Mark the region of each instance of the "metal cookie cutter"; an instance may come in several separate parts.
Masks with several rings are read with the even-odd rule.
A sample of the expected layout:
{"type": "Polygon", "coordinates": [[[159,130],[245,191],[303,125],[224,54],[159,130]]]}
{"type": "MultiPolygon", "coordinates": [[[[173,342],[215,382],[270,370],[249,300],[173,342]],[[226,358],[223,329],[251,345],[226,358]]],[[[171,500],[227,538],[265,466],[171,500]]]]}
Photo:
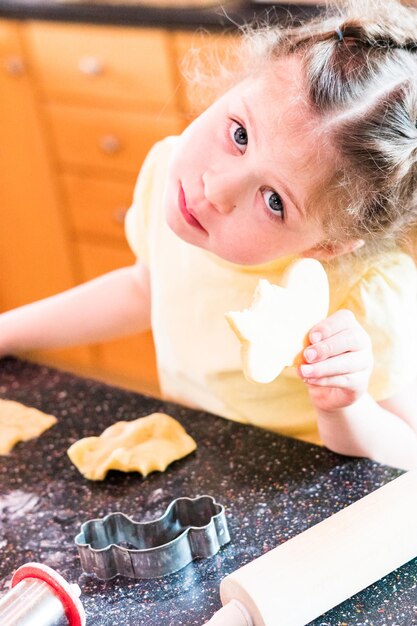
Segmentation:
{"type": "Polygon", "coordinates": [[[205,495],[195,498],[182,497],[172,501],[161,518],[148,522],[137,522],[120,512],[112,513],[103,518],[90,520],[81,525],[81,531],[75,538],[83,570],[89,574],[94,574],[102,580],[110,579],[118,574],[133,578],[149,578],[160,577],[180,570],[196,558],[205,558],[215,555],[221,547],[229,542],[230,538],[223,506],[217,503],[212,496],[205,495]]]}

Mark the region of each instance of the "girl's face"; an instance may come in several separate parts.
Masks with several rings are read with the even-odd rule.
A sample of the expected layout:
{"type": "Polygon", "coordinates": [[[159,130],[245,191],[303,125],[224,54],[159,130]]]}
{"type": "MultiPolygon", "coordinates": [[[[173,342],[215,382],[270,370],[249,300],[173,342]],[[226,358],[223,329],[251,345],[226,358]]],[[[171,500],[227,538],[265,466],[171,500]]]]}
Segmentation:
{"type": "Polygon", "coordinates": [[[176,234],[184,240],[211,252],[224,259],[238,264],[251,265],[261,264],[286,255],[306,253],[326,238],[317,215],[309,214],[307,202],[310,192],[330,166],[332,157],[330,153],[322,155],[320,149],[324,144],[318,132],[319,126],[305,104],[301,63],[295,56],[273,62],[272,67],[257,77],[247,79],[231,89],[195,120],[182,134],[171,163],[166,195],[166,215],[168,224],[176,234]]]}

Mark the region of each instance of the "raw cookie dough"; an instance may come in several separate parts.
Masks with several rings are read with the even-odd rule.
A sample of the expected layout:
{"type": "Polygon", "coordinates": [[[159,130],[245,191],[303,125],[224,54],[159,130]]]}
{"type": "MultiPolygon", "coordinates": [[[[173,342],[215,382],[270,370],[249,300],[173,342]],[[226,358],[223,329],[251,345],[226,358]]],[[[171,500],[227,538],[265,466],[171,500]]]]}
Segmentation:
{"type": "Polygon", "coordinates": [[[243,371],[248,380],[260,383],[271,383],[281,372],[283,368],[294,364],[305,346],[306,335],[313,326],[327,316],[329,305],[329,287],[326,272],[319,261],[305,257],[293,263],[284,275],[283,286],[271,285],[267,280],[261,279],[256,289],[251,307],[243,311],[226,313],[226,318],[241,342],[243,371]]]}
{"type": "Polygon", "coordinates": [[[163,413],[155,413],[148,416],[139,418],[133,421],[120,421],[107,428],[99,437],[88,437],[75,442],[68,450],[68,454],[71,460],[80,472],[87,478],[91,480],[103,480],[110,469],[114,469],[126,472],[138,471],[144,476],[155,470],[164,471],[170,463],[187,455],[194,451],[197,446],[195,442],[175,419],[163,413]]]}
{"type": "Polygon", "coordinates": [[[37,437],[56,423],[57,419],[54,416],[46,414],[34,408],[26,406],[16,401],[6,400],[0,399],[0,455],[6,455],[12,450],[15,444],[21,441],[26,441],[37,437]]]}

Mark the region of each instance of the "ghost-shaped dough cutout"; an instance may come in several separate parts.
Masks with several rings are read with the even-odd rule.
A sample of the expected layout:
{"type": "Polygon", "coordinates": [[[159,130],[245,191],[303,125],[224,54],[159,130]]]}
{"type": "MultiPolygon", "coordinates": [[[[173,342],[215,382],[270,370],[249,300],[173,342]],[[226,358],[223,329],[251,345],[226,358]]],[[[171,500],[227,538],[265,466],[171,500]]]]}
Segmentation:
{"type": "Polygon", "coordinates": [[[241,347],[243,370],[247,379],[253,382],[264,383],[272,382],[286,366],[293,366],[306,344],[306,336],[312,327],[327,316],[329,305],[329,286],[326,272],[319,261],[305,257],[293,263],[283,277],[282,286],[273,285],[264,279],[260,280],[256,289],[251,307],[242,311],[225,313],[227,320],[241,342],[241,347]]]}
{"type": "Polygon", "coordinates": [[[12,450],[16,443],[29,440],[37,437],[56,423],[57,419],[53,416],[42,412],[35,408],[26,406],[16,401],[6,400],[1,399],[0,402],[0,455],[6,455],[12,450]]]}
{"type": "Polygon", "coordinates": [[[87,478],[91,480],[103,480],[109,470],[113,469],[126,472],[135,471],[139,472],[144,476],[153,471],[164,471],[170,463],[187,455],[194,451],[197,447],[195,442],[186,432],[182,425],[173,418],[165,414],[155,413],[148,416],[139,418],[133,421],[121,421],[114,424],[102,432],[100,436],[84,438],[74,443],[68,450],[69,457],[78,470],[87,478]]]}

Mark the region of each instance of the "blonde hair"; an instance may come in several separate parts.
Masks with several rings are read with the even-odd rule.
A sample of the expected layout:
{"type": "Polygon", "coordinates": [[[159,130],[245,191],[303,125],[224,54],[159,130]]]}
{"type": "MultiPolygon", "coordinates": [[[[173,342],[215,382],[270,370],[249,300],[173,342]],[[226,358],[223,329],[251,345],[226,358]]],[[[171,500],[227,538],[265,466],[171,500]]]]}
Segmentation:
{"type": "Polygon", "coordinates": [[[284,28],[271,26],[246,30],[243,44],[256,67],[286,55],[297,54],[302,60],[309,104],[339,157],[333,172],[315,191],[315,203],[320,202],[326,206],[328,235],[333,239],[363,239],[368,242],[368,249],[379,249],[406,242],[417,221],[417,11],[394,0],[348,0],[328,9],[325,14],[298,27],[284,28]]]}
{"type": "Polygon", "coordinates": [[[404,6],[398,0],[347,0],[338,3],[319,16],[299,26],[287,28],[271,25],[245,27],[241,47],[236,55],[243,71],[235,76],[237,80],[260,71],[269,62],[295,53],[301,58],[306,79],[307,101],[338,156],[337,162],[330,175],[326,175],[314,192],[311,204],[325,206],[325,221],[330,239],[365,239],[370,249],[386,248],[397,242],[404,243],[417,220],[417,10],[404,6]]]}

